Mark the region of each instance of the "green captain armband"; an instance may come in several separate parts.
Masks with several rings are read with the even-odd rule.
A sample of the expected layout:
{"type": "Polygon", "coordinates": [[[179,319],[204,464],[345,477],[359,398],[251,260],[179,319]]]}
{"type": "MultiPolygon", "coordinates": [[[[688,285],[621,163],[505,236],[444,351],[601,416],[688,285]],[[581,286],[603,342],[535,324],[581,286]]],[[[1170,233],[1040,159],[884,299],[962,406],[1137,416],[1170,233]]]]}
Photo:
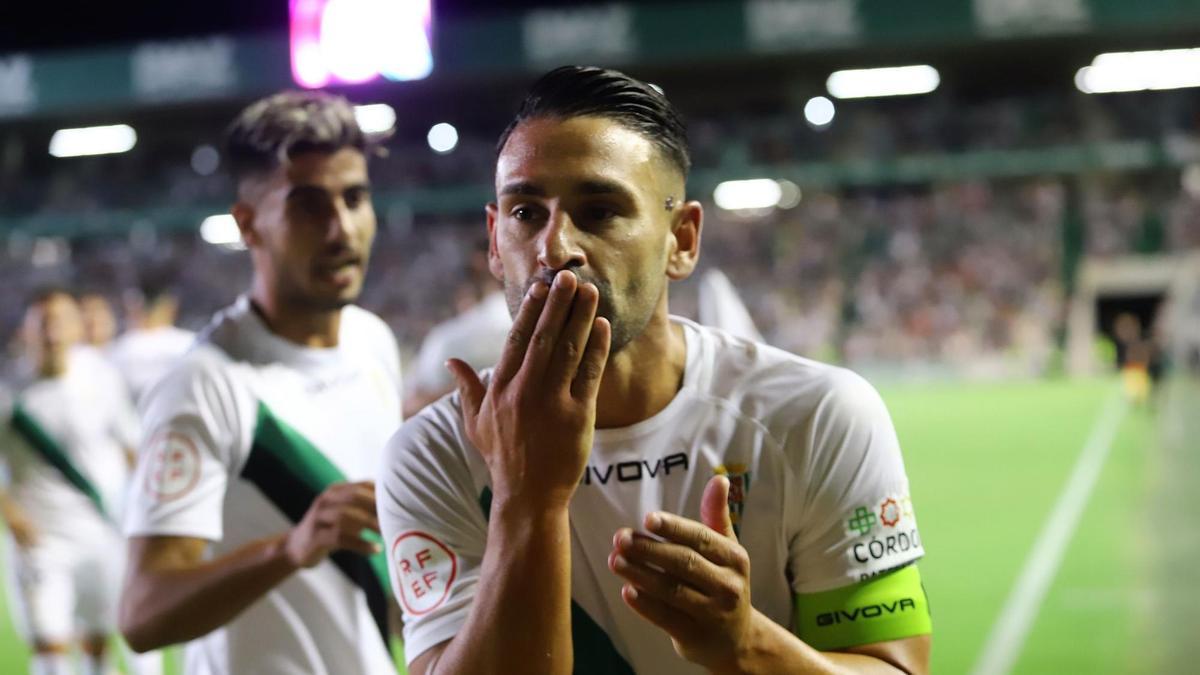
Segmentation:
{"type": "Polygon", "coordinates": [[[907,566],[842,588],[796,596],[794,631],[803,641],[816,649],[825,651],[928,634],[932,632],[932,624],[926,595],[916,565],[907,566]]]}

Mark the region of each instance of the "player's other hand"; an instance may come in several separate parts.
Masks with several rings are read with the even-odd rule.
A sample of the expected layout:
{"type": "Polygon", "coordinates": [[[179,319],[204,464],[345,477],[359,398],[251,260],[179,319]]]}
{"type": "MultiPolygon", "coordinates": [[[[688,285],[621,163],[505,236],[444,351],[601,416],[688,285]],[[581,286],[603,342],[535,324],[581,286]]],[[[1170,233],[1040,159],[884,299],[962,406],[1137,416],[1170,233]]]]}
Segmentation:
{"type": "Polygon", "coordinates": [[[540,279],[532,285],[523,300],[499,360],[486,387],[467,363],[453,358],[446,364],[455,378],[461,398],[463,421],[469,439],[481,452],[489,468],[495,504],[518,504],[536,509],[567,505],[583,474],[593,437],[597,393],[609,352],[611,329],[607,319],[596,317],[600,291],[591,283],[580,285],[574,273],[559,270],[550,288],[540,279]]]}
{"type": "Polygon", "coordinates": [[[624,602],[637,613],[669,634],[680,656],[713,672],[735,671],[743,646],[747,644],[756,614],[750,603],[750,565],[748,553],[737,541],[728,512],[729,479],[718,475],[709,481],[702,498],[700,522],[661,512],[647,514],[645,529],[665,541],[659,541],[626,528],[619,530],[614,537],[614,548],[608,559],[609,569],[627,581],[621,591],[624,602]]]}
{"type": "Polygon", "coordinates": [[[362,535],[365,530],[379,533],[379,525],[376,513],[374,484],[369,481],[350,483],[339,483],[330,486],[316,498],[300,522],[286,534],[285,549],[289,561],[297,567],[310,568],[324,560],[331,552],[344,549],[365,555],[377,553],[380,549],[378,544],[364,539],[362,535]]]}
{"type": "Polygon", "coordinates": [[[32,523],[24,514],[15,510],[5,515],[5,520],[15,543],[18,547],[26,549],[35,546],[38,540],[36,529],[32,523]]]}

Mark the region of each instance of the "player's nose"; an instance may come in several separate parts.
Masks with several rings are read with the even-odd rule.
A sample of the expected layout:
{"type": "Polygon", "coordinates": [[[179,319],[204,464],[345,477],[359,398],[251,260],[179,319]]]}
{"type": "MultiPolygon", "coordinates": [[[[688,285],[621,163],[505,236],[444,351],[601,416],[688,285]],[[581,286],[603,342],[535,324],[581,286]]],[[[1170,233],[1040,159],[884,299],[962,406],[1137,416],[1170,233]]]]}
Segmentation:
{"type": "Polygon", "coordinates": [[[564,209],[555,209],[551,214],[538,240],[538,262],[541,267],[553,270],[580,267],[586,264],[586,256],[578,241],[579,232],[569,214],[564,209]]]}

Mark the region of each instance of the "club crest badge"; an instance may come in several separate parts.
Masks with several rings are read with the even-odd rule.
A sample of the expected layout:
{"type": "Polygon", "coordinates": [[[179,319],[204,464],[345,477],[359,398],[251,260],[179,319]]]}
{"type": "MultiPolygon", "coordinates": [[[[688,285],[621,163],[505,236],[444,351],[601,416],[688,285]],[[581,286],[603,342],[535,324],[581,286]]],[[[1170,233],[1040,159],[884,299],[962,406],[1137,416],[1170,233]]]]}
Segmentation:
{"type": "Polygon", "coordinates": [[[730,517],[736,536],[741,537],[741,525],[743,518],[746,498],[751,484],[751,473],[745,464],[723,464],[714,468],[714,475],[724,475],[728,478],[730,485],[728,499],[730,517]]]}

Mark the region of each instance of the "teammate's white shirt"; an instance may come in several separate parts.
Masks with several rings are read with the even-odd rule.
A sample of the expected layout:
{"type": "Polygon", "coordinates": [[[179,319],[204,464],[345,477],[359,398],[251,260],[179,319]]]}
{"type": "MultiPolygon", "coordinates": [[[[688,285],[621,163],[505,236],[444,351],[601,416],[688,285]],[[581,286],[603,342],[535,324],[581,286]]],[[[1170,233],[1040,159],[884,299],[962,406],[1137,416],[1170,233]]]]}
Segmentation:
{"type": "MultiPolygon", "coordinates": [[[[884,405],[872,386],[855,374],[673,317],[685,329],[687,356],[683,385],[671,403],[655,416],[627,428],[597,430],[586,473],[570,504],[573,614],[577,663],[615,663],[591,648],[617,653],[637,674],[703,672],[677,657],[666,634],[633,613],[620,599],[622,580],[606,568],[614,534],[620,527],[640,527],[646,512],[663,509],[698,521],[700,499],[707,481],[718,471],[731,475],[731,512],[752,561],[752,598],[756,608],[781,625],[792,624],[793,595],[838,589],[923,556],[896,434],[884,405]]],[[[480,566],[486,545],[487,523],[481,501],[487,502],[489,474],[480,454],[465,437],[457,394],[451,394],[407,421],[389,443],[378,502],[394,587],[405,613],[406,655],[410,661],[461,630],[481,581],[480,566]]]]}
{"type": "Polygon", "coordinates": [[[166,326],[150,329],[136,329],[127,332],[117,339],[109,351],[109,357],[122,375],[135,401],[139,400],[152,385],[168,373],[195,341],[195,333],[173,326],[166,326]]]}
{"type": "Polygon", "coordinates": [[[453,388],[454,382],[443,363],[450,358],[459,358],[478,370],[493,366],[498,360],[512,323],[503,291],[496,291],[486,296],[482,301],[462,314],[434,327],[426,336],[414,361],[406,376],[406,385],[411,392],[445,392],[453,388]]]}
{"type": "MultiPolygon", "coordinates": [[[[174,370],[150,390],[141,405],[147,437],[141,452],[125,529],[128,536],[173,535],[209,539],[213,557],[224,555],[255,539],[278,535],[295,525],[286,514],[287,500],[298,506],[297,520],[320,489],[306,495],[294,478],[313,465],[311,448],[346,481],[373,480],[384,444],[400,421],[400,368],[394,335],[378,317],[352,305],[343,310],[337,348],[308,349],[271,333],[245,297],[217,316],[174,370]]],[[[391,659],[370,612],[366,593],[329,559],[312,568],[296,573],[224,627],[188,645],[187,672],[196,675],[243,673],[294,675],[395,672],[391,659]]],[[[362,564],[367,558],[345,554],[362,564]]]]}
{"type": "Polygon", "coordinates": [[[27,640],[69,641],[78,636],[77,629],[90,636],[114,631],[117,596],[123,570],[124,548],[117,528],[129,475],[126,450],[135,448],[138,438],[136,417],[119,377],[94,349],[80,348],[70,351],[68,371],[59,377],[29,379],[0,410],[0,457],[5,465],[6,491],[34,527],[35,544],[18,548],[10,537],[5,563],[9,597],[18,630],[27,640]],[[41,453],[29,435],[31,428],[46,438],[97,494],[100,507],[41,453]],[[21,425],[13,424],[16,415],[25,417],[21,425]]]}
{"type": "MultiPolygon", "coordinates": [[[[34,378],[18,388],[13,399],[55,443],[99,492],[107,512],[115,520],[121,512],[129,473],[125,450],[135,448],[139,440],[137,418],[119,376],[99,355],[88,347],[71,350],[69,367],[62,376],[53,378],[34,378]]],[[[76,539],[89,526],[106,523],[112,528],[114,520],[105,520],[93,503],[14,431],[10,423],[13,407],[3,411],[4,426],[0,438],[0,448],[7,467],[9,495],[47,535],[76,539]]]]}

